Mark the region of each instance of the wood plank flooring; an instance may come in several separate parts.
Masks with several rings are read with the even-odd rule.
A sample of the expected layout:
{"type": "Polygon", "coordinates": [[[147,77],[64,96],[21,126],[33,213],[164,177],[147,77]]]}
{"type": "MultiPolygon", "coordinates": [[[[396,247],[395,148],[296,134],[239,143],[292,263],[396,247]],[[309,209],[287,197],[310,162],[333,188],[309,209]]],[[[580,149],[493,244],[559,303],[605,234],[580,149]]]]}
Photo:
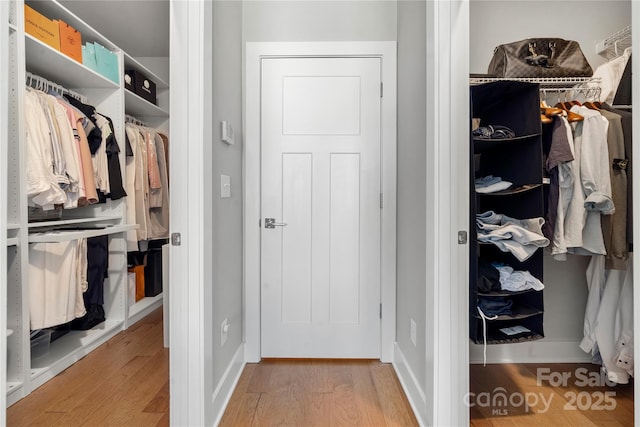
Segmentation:
{"type": "Polygon", "coordinates": [[[591,427],[595,426],[610,427],[634,426],[633,384],[608,386],[600,375],[600,366],[589,364],[499,364],[497,365],[471,365],[470,370],[470,379],[471,403],[476,405],[470,409],[471,427],[507,427],[544,426],[591,427]],[[505,396],[506,400],[499,398],[505,396]]]}
{"type": "MultiPolygon", "coordinates": [[[[369,360],[303,360],[267,359],[257,364],[247,364],[228,405],[220,425],[224,427],[267,426],[414,426],[418,425],[391,365],[369,360]]],[[[8,427],[37,426],[142,426],[169,426],[168,350],[163,348],[162,313],[160,308],[127,330],[122,332],[28,396],[6,410],[8,427]]],[[[471,402],[476,404],[470,409],[471,427],[586,426],[618,427],[633,426],[633,384],[612,386],[591,383],[582,386],[582,378],[599,381],[599,366],[571,364],[501,364],[470,367],[471,402]],[[568,378],[563,383],[554,385],[550,380],[541,378],[541,372],[568,378]],[[508,400],[504,406],[499,398],[501,394],[508,400]]]]}
{"type": "Polygon", "coordinates": [[[116,336],[17,403],[7,409],[7,427],[35,426],[141,426],[169,426],[169,351],[163,347],[163,334],[162,309],[159,309],[116,336]]]}
{"type": "Polygon", "coordinates": [[[418,426],[417,422],[391,365],[372,360],[266,359],[257,364],[247,364],[220,423],[220,427],[271,426],[418,426]]]}

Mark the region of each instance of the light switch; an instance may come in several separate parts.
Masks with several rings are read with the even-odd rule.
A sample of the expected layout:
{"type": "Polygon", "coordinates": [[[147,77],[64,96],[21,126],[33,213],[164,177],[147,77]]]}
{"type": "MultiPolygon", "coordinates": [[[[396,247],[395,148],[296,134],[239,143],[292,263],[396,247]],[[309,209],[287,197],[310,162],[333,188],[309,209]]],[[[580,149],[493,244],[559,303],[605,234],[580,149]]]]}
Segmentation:
{"type": "Polygon", "coordinates": [[[234,144],[234,131],[232,126],[226,121],[221,121],[221,140],[227,144],[231,145],[234,144]]]}
{"type": "Polygon", "coordinates": [[[221,198],[229,198],[231,195],[231,193],[230,176],[225,175],[221,175],[220,179],[221,191],[221,198]]]}

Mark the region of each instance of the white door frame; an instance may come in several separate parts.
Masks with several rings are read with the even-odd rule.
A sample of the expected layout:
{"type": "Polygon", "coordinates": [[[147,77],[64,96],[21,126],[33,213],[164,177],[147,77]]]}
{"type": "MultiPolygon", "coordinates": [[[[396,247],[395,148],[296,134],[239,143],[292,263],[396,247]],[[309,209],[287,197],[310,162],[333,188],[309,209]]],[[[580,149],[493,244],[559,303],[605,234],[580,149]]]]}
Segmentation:
{"type": "Polygon", "coordinates": [[[426,161],[427,177],[427,233],[426,237],[427,247],[426,274],[428,287],[427,292],[427,323],[433,322],[433,334],[427,334],[427,346],[433,346],[432,357],[427,357],[426,381],[427,387],[426,415],[431,425],[463,426],[469,424],[469,408],[463,404],[465,395],[469,392],[468,269],[469,255],[468,244],[458,244],[458,231],[468,231],[469,193],[469,65],[469,0],[427,1],[427,157],[426,161]]]}
{"type": "Polygon", "coordinates": [[[212,192],[213,172],[210,166],[212,155],[211,135],[213,127],[211,122],[212,96],[212,2],[207,0],[188,1],[170,0],[170,114],[171,122],[170,223],[171,233],[181,233],[181,245],[170,246],[169,276],[170,298],[169,302],[170,370],[170,425],[175,426],[209,426],[214,424],[213,385],[213,325],[211,308],[212,294],[211,244],[212,240],[212,192]]]}
{"type": "Polygon", "coordinates": [[[380,57],[382,64],[381,76],[384,87],[384,95],[382,101],[382,150],[381,154],[382,174],[382,191],[384,195],[384,205],[381,218],[381,291],[382,311],[381,334],[381,361],[392,362],[395,338],[396,306],[396,42],[257,42],[246,44],[244,121],[245,137],[243,153],[244,241],[244,306],[245,362],[260,362],[260,231],[259,222],[261,217],[260,196],[261,147],[260,130],[261,59],[268,57],[380,57]]]}
{"type": "MultiPolygon", "coordinates": [[[[0,211],[0,247],[2,251],[0,255],[0,307],[6,308],[0,316],[0,423],[6,422],[6,394],[7,368],[6,356],[7,340],[6,336],[7,324],[7,252],[6,247],[7,231],[7,209],[3,207],[0,211]]],[[[5,28],[0,35],[0,75],[3,76],[0,82],[0,170],[7,171],[8,135],[8,112],[9,94],[8,90],[9,56],[8,32],[5,28]]],[[[4,204],[8,200],[6,172],[4,177],[0,178],[0,199],[4,204]]],[[[8,22],[9,16],[8,2],[0,2],[0,22],[4,23],[8,22]]]]}

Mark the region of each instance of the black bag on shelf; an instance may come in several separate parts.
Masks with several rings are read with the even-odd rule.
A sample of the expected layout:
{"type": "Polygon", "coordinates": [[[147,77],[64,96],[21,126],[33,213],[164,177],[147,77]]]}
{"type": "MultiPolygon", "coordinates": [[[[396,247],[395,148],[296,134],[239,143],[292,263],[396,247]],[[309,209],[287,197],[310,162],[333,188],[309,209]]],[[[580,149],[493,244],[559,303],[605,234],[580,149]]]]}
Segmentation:
{"type": "Polygon", "coordinates": [[[591,77],[593,72],[580,47],[578,42],[559,38],[531,38],[497,46],[488,68],[488,74],[494,77],[533,78],[587,77],[591,77]]]}

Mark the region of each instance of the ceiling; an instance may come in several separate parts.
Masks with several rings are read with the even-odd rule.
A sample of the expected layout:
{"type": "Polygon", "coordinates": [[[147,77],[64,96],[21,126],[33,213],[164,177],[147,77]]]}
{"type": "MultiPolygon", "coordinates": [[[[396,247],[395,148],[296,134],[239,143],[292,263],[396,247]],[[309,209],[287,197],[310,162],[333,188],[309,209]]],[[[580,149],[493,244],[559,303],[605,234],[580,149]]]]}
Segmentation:
{"type": "Polygon", "coordinates": [[[59,0],[60,3],[99,32],[116,45],[133,57],[169,57],[169,0],[59,0]]]}

